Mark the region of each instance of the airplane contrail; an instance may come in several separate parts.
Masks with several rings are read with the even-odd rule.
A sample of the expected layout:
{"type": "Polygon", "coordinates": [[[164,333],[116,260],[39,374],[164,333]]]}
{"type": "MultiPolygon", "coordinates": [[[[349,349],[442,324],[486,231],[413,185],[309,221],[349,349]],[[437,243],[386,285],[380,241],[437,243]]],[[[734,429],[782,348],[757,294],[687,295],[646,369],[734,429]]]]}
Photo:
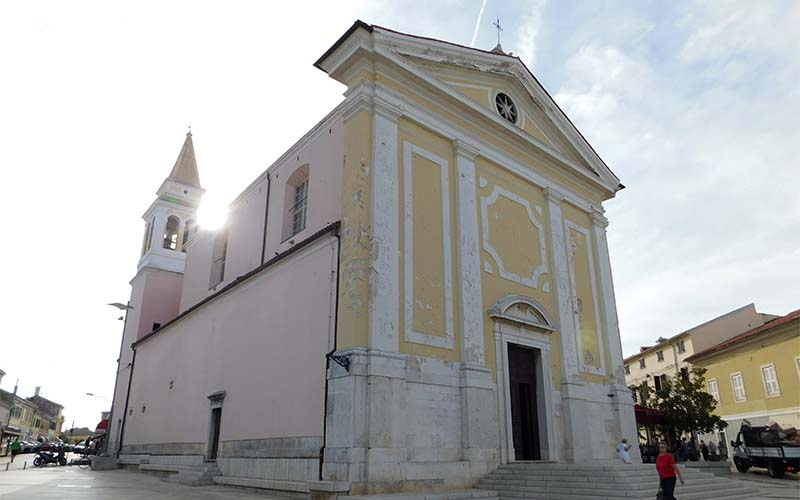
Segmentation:
{"type": "Polygon", "coordinates": [[[473,33],[472,39],[469,47],[474,47],[478,32],[481,20],[486,6],[487,0],[483,0],[478,16],[473,33]]]}

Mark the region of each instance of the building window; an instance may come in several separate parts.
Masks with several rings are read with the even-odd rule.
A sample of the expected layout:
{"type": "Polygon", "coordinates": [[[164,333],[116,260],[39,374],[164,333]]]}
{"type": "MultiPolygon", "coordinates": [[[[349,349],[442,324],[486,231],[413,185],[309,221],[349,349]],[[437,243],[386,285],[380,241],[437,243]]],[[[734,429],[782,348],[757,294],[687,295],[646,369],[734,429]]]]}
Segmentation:
{"type": "Polygon", "coordinates": [[[646,359],[642,358],[639,361],[639,365],[641,370],[642,369],[646,368],[645,360],[646,359]]]}
{"type": "Polygon", "coordinates": [[[677,341],[677,349],[678,353],[684,353],[685,351],[685,345],[684,340],[681,340],[677,341]]]}
{"type": "Polygon", "coordinates": [[[720,402],[720,398],[719,393],[718,384],[716,379],[709,379],[708,384],[708,389],[709,393],[714,399],[718,403],[720,402]]]}
{"type": "Polygon", "coordinates": [[[663,362],[664,361],[664,357],[663,350],[660,350],[656,352],[657,357],[657,361],[659,362],[663,362]]]}
{"type": "Polygon", "coordinates": [[[654,380],[655,389],[656,391],[660,391],[662,387],[660,377],[655,377],[654,380]]]}
{"type": "Polygon", "coordinates": [[[223,281],[224,276],[228,239],[228,229],[226,227],[218,230],[218,231],[215,237],[212,255],[212,262],[209,283],[209,290],[223,281]]]}
{"type": "Polygon", "coordinates": [[[182,239],[181,250],[182,252],[186,252],[185,247],[188,241],[196,232],[197,227],[194,220],[189,219],[185,222],[184,226],[184,230],[182,239]]]}
{"type": "Polygon", "coordinates": [[[630,375],[630,367],[629,365],[625,365],[624,370],[626,375],[630,375]]]}
{"type": "Polygon", "coordinates": [[[741,402],[746,400],[745,388],[744,386],[743,377],[741,372],[737,372],[730,375],[733,389],[734,399],[737,402],[741,402]]]}
{"type": "Polygon", "coordinates": [[[767,397],[775,397],[780,396],[780,389],[774,364],[761,366],[762,378],[764,383],[765,393],[767,397]]]}
{"type": "Polygon", "coordinates": [[[307,213],[309,190],[309,165],[303,165],[295,170],[287,180],[286,182],[284,194],[285,199],[284,204],[285,208],[283,224],[282,238],[284,241],[299,233],[305,229],[307,224],[307,213]]]}
{"type": "Polygon", "coordinates": [[[295,188],[294,199],[294,203],[291,209],[292,215],[292,235],[294,235],[305,229],[306,223],[307,193],[308,183],[308,178],[295,188]]]}
{"type": "Polygon", "coordinates": [[[687,367],[682,367],[684,368],[680,368],[680,373],[681,379],[685,381],[689,381],[689,371],[687,367]]]}
{"type": "Polygon", "coordinates": [[[163,248],[167,249],[176,250],[178,246],[178,230],[180,226],[180,220],[175,215],[170,215],[167,220],[163,238],[163,248]]]}
{"type": "Polygon", "coordinates": [[[507,94],[500,92],[495,96],[495,103],[497,111],[500,115],[508,121],[515,124],[517,123],[518,115],[517,109],[512,99],[507,94]]]}

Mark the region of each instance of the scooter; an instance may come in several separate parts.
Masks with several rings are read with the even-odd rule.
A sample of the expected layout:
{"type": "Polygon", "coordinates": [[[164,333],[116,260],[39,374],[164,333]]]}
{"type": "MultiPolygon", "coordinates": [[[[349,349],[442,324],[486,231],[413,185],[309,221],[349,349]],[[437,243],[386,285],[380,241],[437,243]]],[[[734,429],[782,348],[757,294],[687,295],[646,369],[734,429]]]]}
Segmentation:
{"type": "Polygon", "coordinates": [[[64,467],[67,463],[67,461],[63,447],[59,447],[55,452],[51,451],[40,451],[35,457],[33,461],[33,466],[42,467],[48,464],[53,463],[64,467]]]}

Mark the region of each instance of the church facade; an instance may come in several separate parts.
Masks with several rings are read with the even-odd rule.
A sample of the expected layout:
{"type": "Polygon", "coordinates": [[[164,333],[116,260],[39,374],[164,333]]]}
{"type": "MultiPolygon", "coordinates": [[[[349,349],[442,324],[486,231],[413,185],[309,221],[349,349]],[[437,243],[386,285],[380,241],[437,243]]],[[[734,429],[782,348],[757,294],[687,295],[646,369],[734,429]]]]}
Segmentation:
{"type": "Polygon", "coordinates": [[[502,463],[526,460],[613,463],[618,440],[635,437],[633,403],[625,382],[602,203],[623,186],[520,60],[497,49],[489,52],[395,32],[358,21],[315,64],[346,87],[343,101],[234,200],[225,228],[196,232],[193,215],[202,194],[190,136],[146,217],[145,240],[129,306],[114,400],[110,446],[127,463],[197,463],[215,459],[224,477],[249,478],[270,489],[299,491],[318,480],[334,481],[352,494],[467,487],[502,463]]]}

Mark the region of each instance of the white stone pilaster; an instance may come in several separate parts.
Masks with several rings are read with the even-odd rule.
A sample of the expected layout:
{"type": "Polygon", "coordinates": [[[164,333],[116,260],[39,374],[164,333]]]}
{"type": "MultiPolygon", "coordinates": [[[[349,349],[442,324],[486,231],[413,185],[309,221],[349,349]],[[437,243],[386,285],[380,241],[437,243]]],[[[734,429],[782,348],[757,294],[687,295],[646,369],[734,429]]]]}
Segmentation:
{"type": "MultiPolygon", "coordinates": [[[[599,275],[601,284],[601,293],[609,353],[613,392],[615,394],[614,405],[619,417],[619,439],[636,434],[637,430],[632,396],[625,384],[623,358],[615,296],[606,231],[608,220],[598,209],[590,213],[591,222],[597,249],[599,275]]],[[[630,453],[633,460],[638,463],[641,459],[638,447],[633,446],[630,453]]]]}
{"type": "Polygon", "coordinates": [[[561,341],[562,364],[565,378],[570,379],[576,377],[578,372],[578,360],[575,325],[573,316],[574,312],[568,268],[568,256],[561,204],[564,195],[548,187],[544,192],[547,200],[551,234],[551,251],[553,262],[553,273],[559,322],[559,330],[561,341]]]}
{"type": "Polygon", "coordinates": [[[400,205],[398,171],[398,119],[401,112],[382,103],[375,103],[373,123],[373,157],[371,209],[372,242],[371,253],[369,318],[369,348],[389,352],[397,352],[399,348],[399,282],[400,278],[399,263],[399,209],[400,205]]]}
{"type": "Polygon", "coordinates": [[[478,226],[477,198],[474,160],[479,151],[457,139],[454,143],[457,173],[458,240],[461,311],[461,322],[462,342],[461,346],[462,362],[473,365],[485,366],[485,359],[483,309],[481,285],[480,252],[478,226]]]}
{"type": "Polygon", "coordinates": [[[605,321],[605,329],[608,340],[608,349],[613,379],[615,383],[624,385],[623,359],[617,312],[606,233],[608,221],[599,211],[593,211],[590,215],[595,240],[597,245],[598,267],[601,286],[601,297],[605,321]]]}

